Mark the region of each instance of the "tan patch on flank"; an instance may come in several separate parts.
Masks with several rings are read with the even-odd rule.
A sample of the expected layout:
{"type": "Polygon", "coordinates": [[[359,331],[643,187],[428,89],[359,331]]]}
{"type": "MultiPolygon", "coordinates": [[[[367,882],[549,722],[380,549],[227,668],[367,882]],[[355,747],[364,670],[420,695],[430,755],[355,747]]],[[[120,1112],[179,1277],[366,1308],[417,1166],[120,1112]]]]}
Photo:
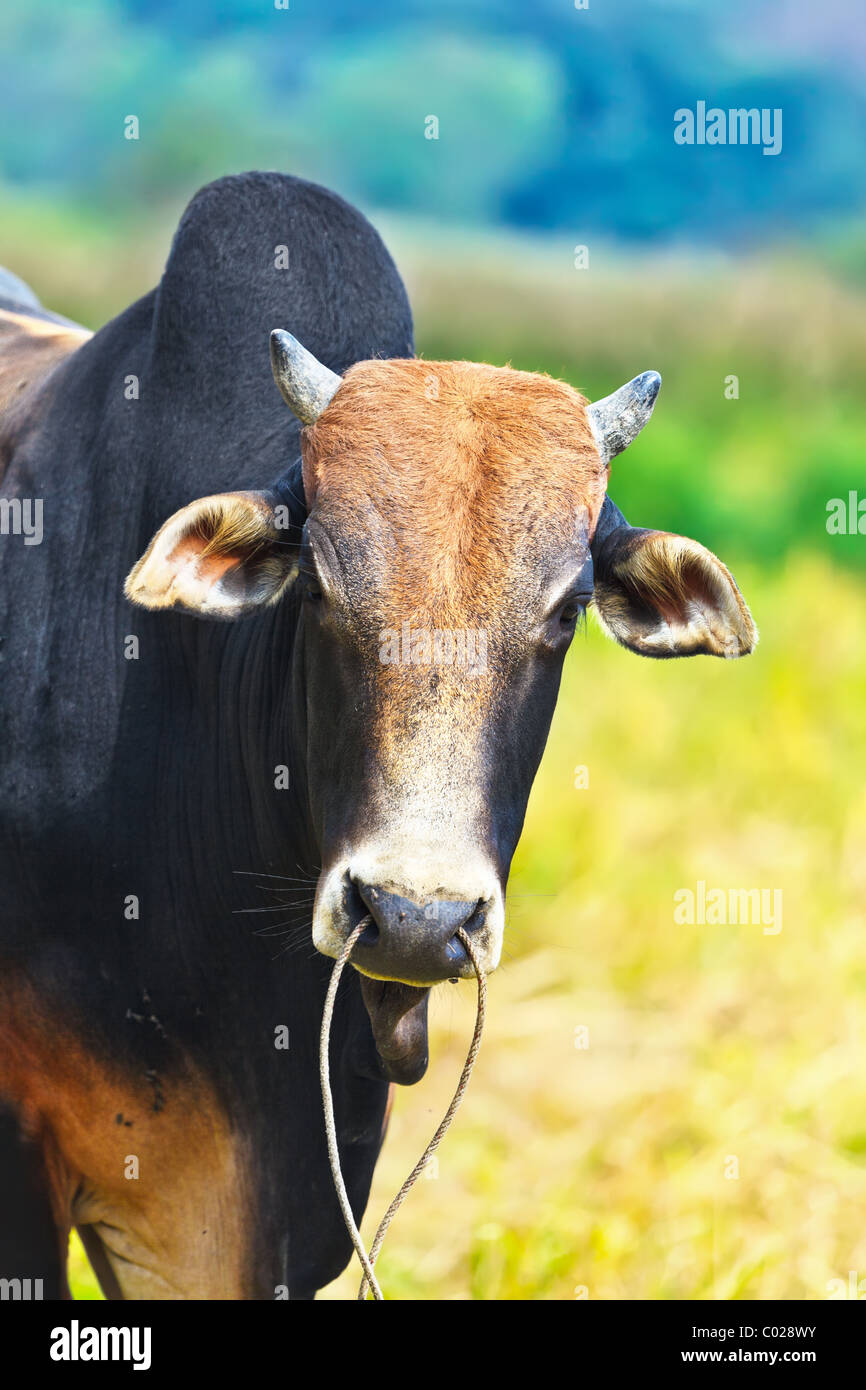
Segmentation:
{"type": "Polygon", "coordinates": [[[24,1130],[40,1144],[46,1159],[55,1221],[64,1240],[72,1225],[93,1227],[124,1298],[232,1300],[263,1296],[255,1289],[250,1250],[251,1206],[246,1193],[244,1147],[205,1080],[188,1067],[181,1075],[130,1076],[91,1055],[80,1039],[43,1011],[28,986],[7,976],[0,990],[0,1092],[16,1107],[24,1130]],[[138,1179],[125,1177],[131,1155],[138,1159],[138,1179]]]}

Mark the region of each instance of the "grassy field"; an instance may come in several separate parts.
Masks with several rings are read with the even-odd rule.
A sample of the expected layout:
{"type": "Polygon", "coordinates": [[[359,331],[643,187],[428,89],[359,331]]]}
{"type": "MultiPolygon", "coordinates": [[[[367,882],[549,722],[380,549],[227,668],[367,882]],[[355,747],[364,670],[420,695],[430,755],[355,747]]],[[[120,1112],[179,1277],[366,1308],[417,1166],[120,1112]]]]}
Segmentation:
{"type": "MultiPolygon", "coordinates": [[[[633,522],[684,531],[712,546],[733,567],[763,634],[756,654],[744,662],[646,662],[606,642],[592,626],[578,636],[513,871],[504,964],[491,982],[488,1032],[465,1105],[440,1152],[437,1176],[420,1183],[393,1227],[379,1265],[386,1296],[413,1298],[827,1298],[829,1280],[866,1276],[866,1132],[864,900],[866,896],[866,600],[862,580],[866,537],[827,536],[825,502],[863,484],[865,298],[799,255],[705,262],[682,256],[630,262],[598,248],[588,272],[574,271],[571,247],[450,237],[438,230],[392,226],[388,235],[413,292],[420,348],[427,357],[472,357],[553,371],[596,396],[648,366],[662,370],[666,384],[650,429],[614,466],[612,493],[633,522]],[[710,888],[782,890],[782,930],[767,933],[761,925],[677,925],[673,895],[702,881],[710,888]],[[739,377],[739,398],[724,395],[729,375],[739,377]],[[576,768],[587,768],[589,786],[575,787],[576,768]]],[[[0,258],[34,283],[46,301],[94,326],[153,283],[168,244],[165,227],[107,228],[48,215],[35,236],[28,209],[14,210],[0,240],[0,258]]],[[[365,1227],[368,1236],[444,1111],[472,1028],[473,989],[460,985],[433,996],[431,1072],[417,1088],[399,1092],[365,1227]]],[[[95,1285],[77,1246],[72,1265],[77,1297],[94,1297],[95,1285]]],[[[327,1299],[354,1295],[355,1268],[322,1294],[327,1299]]]]}

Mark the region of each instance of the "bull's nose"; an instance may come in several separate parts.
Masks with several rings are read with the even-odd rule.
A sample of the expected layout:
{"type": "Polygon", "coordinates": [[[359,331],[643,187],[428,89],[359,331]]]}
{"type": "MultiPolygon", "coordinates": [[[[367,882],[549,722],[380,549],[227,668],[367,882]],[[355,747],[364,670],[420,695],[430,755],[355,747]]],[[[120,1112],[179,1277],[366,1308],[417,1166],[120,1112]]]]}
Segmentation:
{"type": "Polygon", "coordinates": [[[351,959],[365,972],[383,979],[391,979],[426,985],[473,972],[466,951],[455,934],[460,927],[469,934],[482,932],[485,924],[485,904],[480,898],[473,901],[434,899],[424,905],[378,885],[355,880],[354,890],[369,911],[372,921],[355,946],[351,959]]]}

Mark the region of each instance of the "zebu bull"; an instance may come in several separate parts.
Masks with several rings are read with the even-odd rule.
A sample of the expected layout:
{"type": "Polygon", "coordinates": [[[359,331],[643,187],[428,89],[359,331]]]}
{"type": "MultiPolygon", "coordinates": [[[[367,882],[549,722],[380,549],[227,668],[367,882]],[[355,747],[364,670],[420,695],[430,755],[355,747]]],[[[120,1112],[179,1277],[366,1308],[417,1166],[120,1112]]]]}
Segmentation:
{"type": "Polygon", "coordinates": [[[728,570],[696,541],[628,526],[606,495],[610,463],[649,419],[660,379],[649,372],[593,406],[564,382],[504,368],[413,360],[411,318],[402,284],[377,235],[358,213],[323,189],[280,175],[240,175],[203,189],[183,216],[160,286],[92,336],[53,317],[8,281],[0,321],[0,458],[6,500],[43,500],[43,543],[0,536],[2,711],[0,1063],[0,1276],[43,1279],[46,1296],[64,1296],[67,1234],[76,1225],[108,1296],[225,1299],[309,1297],[343,1268],[350,1251],[327,1169],[315,1046],[330,962],[356,924],[370,918],[342,987],[331,1046],[339,1141],[350,1199],[360,1219],[382,1138],[390,1081],[415,1082],[427,1066],[426,1009],[430,986],[470,972],[456,929],[470,932],[487,971],[500,959],[505,885],[575,625],[589,605],[615,640],[643,656],[743,655],[756,641],[751,617],[728,570]],[[465,634],[474,634],[473,660],[459,659],[465,634]],[[272,359],[276,392],[263,354],[272,329],[272,359]]]}

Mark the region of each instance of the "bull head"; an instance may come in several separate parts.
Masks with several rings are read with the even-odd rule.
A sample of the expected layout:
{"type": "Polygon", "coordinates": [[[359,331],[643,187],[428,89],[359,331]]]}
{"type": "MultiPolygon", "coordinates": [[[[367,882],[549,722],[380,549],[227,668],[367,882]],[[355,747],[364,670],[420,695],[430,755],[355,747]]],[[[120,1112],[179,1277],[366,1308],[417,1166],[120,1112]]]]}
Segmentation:
{"type": "MultiPolygon", "coordinates": [[[[595,570],[593,607],[605,630],[623,645],[641,654],[662,657],[703,653],[731,657],[742,655],[752,649],[757,635],[748,610],[729,573],[711,553],[695,542],[666,533],[631,527],[607,496],[591,547],[595,570]],[[653,595],[653,603],[646,607],[647,594],[653,595]]],[[[606,465],[631,444],[650,419],[661,385],[661,375],[647,370],[611,394],[586,406],[586,415],[601,461],[606,465]]],[[[271,333],[271,359],[274,378],[285,401],[305,425],[312,425],[334,397],[342,379],[325,367],[284,330],[271,333]]]]}
{"type": "Polygon", "coordinates": [[[485,969],[495,968],[502,948],[505,884],[555,704],[565,653],[584,611],[591,607],[610,636],[635,653],[656,657],[743,655],[754,647],[757,631],[731,574],[711,552],[688,538],[631,527],[606,495],[610,461],[632,442],[651,415],[661,378],[648,371],[592,406],[567,384],[540,375],[474,364],[397,360],[360,362],[339,378],[286,333],[277,330],[270,341],[277,387],[302,423],[302,481],[306,513],[299,542],[289,545],[276,520],[282,479],[268,493],[233,493],[195,501],[167,521],[129,575],[125,593],[138,604],[230,619],[291,604],[297,727],[291,732],[302,757],[313,839],[322,864],[313,919],[313,942],[334,957],[355,925],[368,916],[371,923],[354,949],[379,1048],[397,1079],[412,1079],[423,1070],[423,1013],[430,984],[472,972],[455,930],[470,931],[485,969]]]}

